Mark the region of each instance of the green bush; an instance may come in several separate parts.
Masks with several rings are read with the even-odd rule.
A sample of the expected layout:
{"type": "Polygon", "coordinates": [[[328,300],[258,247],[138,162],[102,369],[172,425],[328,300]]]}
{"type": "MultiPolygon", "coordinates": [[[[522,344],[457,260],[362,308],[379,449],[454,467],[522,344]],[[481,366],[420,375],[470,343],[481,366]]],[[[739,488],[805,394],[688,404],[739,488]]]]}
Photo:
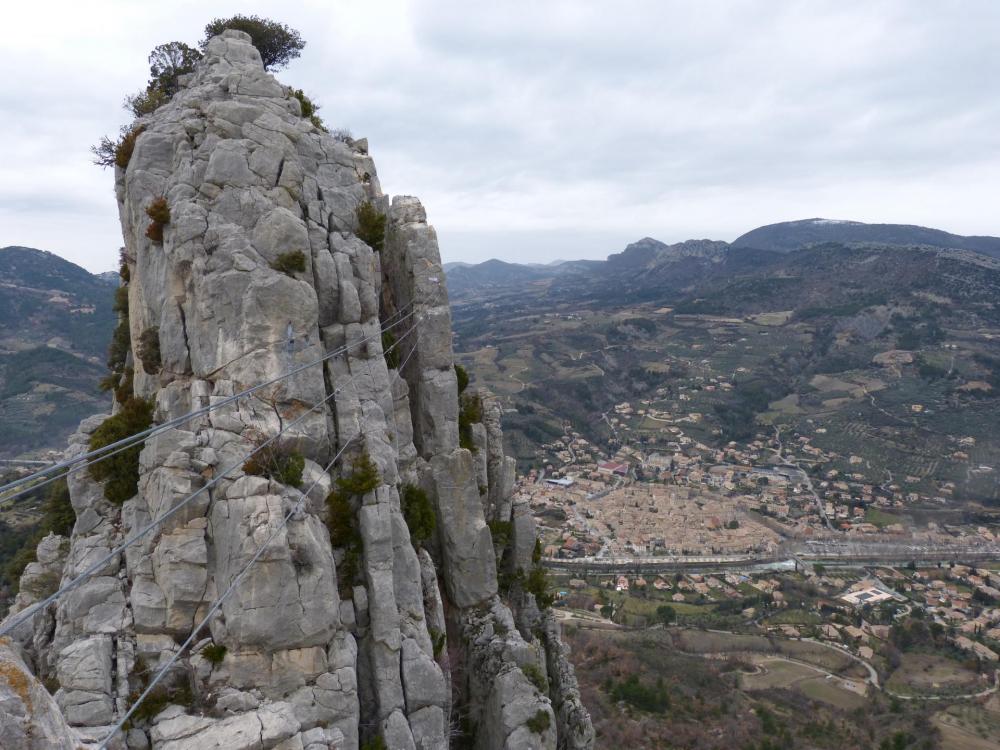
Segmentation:
{"type": "Polygon", "coordinates": [[[482,403],[480,398],[475,395],[462,394],[459,398],[459,437],[460,447],[472,451],[476,450],[473,440],[472,424],[482,422],[482,403]]]}
{"type": "Polygon", "coordinates": [[[455,363],[454,366],[454,370],[456,375],[458,394],[461,396],[468,387],[470,380],[468,372],[462,365],[455,363]]]}
{"type": "MultiPolygon", "coordinates": [[[[26,566],[36,560],[36,548],[41,539],[51,532],[63,536],[70,536],[76,519],[65,476],[61,476],[46,487],[30,489],[23,499],[22,503],[37,502],[44,491],[44,497],[41,501],[41,519],[35,526],[16,529],[0,520],[0,560],[5,560],[0,567],[0,584],[7,585],[11,597],[17,593],[20,578],[26,566]]],[[[58,586],[58,579],[52,581],[52,591],[58,586]]]]}
{"type": "Polygon", "coordinates": [[[76,516],[71,501],[67,482],[64,477],[52,483],[42,507],[42,519],[41,524],[42,536],[46,535],[51,532],[59,535],[69,537],[75,524],[76,516]]]}
{"type": "Polygon", "coordinates": [[[16,593],[20,579],[27,565],[37,560],[37,545],[44,535],[36,533],[25,539],[25,543],[3,564],[3,577],[16,593]]]}
{"type": "Polygon", "coordinates": [[[490,520],[487,524],[490,531],[494,547],[498,552],[502,552],[507,546],[511,538],[513,526],[511,521],[490,520]]]}
{"type": "Polygon", "coordinates": [[[662,713],[666,711],[670,704],[668,692],[660,679],[655,686],[648,686],[641,683],[637,675],[633,674],[620,683],[613,684],[610,691],[613,699],[617,701],[622,701],[640,710],[655,713],[662,713]]]}
{"type": "Polygon", "coordinates": [[[532,732],[536,734],[542,734],[550,727],[550,717],[548,712],[539,709],[536,714],[525,722],[525,726],[532,732]]]}
{"type": "Polygon", "coordinates": [[[275,261],[271,263],[271,268],[279,272],[285,273],[291,276],[296,272],[301,273],[306,271],[306,260],[303,251],[297,250],[283,253],[278,256],[275,261]]]}
{"type": "Polygon", "coordinates": [[[361,750],[389,750],[384,738],[380,735],[377,735],[361,745],[361,750]]]}
{"type": "Polygon", "coordinates": [[[545,609],[551,607],[554,602],[554,596],[549,591],[549,581],[545,569],[540,566],[534,566],[527,575],[524,582],[524,590],[534,595],[536,603],[540,609],[545,609]]]}
{"type": "MultiPolygon", "coordinates": [[[[194,707],[195,697],[187,680],[183,679],[178,685],[170,686],[160,683],[143,699],[124,727],[127,730],[138,724],[145,724],[154,718],[169,705],[173,704],[189,708],[194,707]]],[[[149,674],[147,670],[130,675],[129,682],[137,685],[129,696],[130,707],[136,703],[149,684],[149,674]]]]}
{"type": "Polygon", "coordinates": [[[407,484],[402,487],[401,499],[402,511],[409,530],[412,542],[417,545],[422,545],[430,539],[436,527],[436,516],[431,502],[427,494],[423,489],[411,484],[407,484]]]}
{"type": "Polygon", "coordinates": [[[322,120],[318,115],[317,112],[320,107],[313,102],[301,89],[291,91],[292,95],[300,102],[301,113],[304,118],[309,119],[312,124],[320,130],[324,132],[328,132],[326,127],[322,120]]]}
{"type": "Polygon", "coordinates": [[[99,389],[104,392],[116,390],[121,380],[121,373],[110,372],[100,380],[98,384],[99,389]]]}
{"type": "Polygon", "coordinates": [[[357,536],[357,531],[354,516],[354,511],[350,501],[350,497],[335,490],[329,493],[326,499],[327,511],[326,523],[332,546],[337,547],[348,547],[354,542],[357,536]]]}
{"type": "Polygon", "coordinates": [[[220,34],[227,29],[243,31],[251,37],[251,42],[260,54],[265,70],[277,70],[299,56],[306,43],[301,37],[300,32],[284,24],[255,15],[247,16],[238,14],[228,18],[216,18],[205,26],[205,36],[199,45],[204,50],[211,38],[220,34]]]}
{"type": "Polygon", "coordinates": [[[534,664],[527,664],[522,667],[522,671],[529,680],[543,695],[548,693],[548,681],[540,668],[534,664]]]}
{"type": "Polygon", "coordinates": [[[378,487],[381,482],[377,468],[367,453],[363,452],[354,463],[350,475],[337,479],[337,485],[340,492],[353,496],[362,496],[372,491],[378,487]]]}
{"type": "Polygon", "coordinates": [[[119,275],[123,285],[127,285],[130,280],[130,269],[124,246],[120,251],[119,275]]]}
{"type": "MultiPolygon", "coordinates": [[[[113,309],[118,315],[118,324],[112,335],[112,339],[109,347],[107,365],[112,374],[117,375],[124,373],[128,354],[131,348],[129,321],[128,288],[124,285],[116,288],[114,299],[113,309]]],[[[108,385],[107,391],[115,387],[113,383],[108,385]]]]}
{"type": "Polygon", "coordinates": [[[360,497],[377,488],[381,480],[377,468],[366,453],[362,453],[352,466],[351,474],[337,479],[336,488],[329,493],[326,499],[327,511],[326,523],[332,547],[344,549],[344,556],[337,571],[342,595],[348,598],[352,595],[351,586],[357,575],[360,561],[362,541],[355,519],[352,497],[360,497]]]}
{"type": "Polygon", "coordinates": [[[245,474],[257,476],[264,476],[286,485],[294,487],[301,487],[305,463],[304,457],[299,453],[279,444],[271,443],[259,450],[244,463],[243,470],[245,474]]]}
{"type": "Polygon", "coordinates": [[[151,113],[168,102],[170,98],[164,91],[158,88],[148,88],[133,95],[127,95],[123,103],[124,108],[132,113],[135,117],[140,117],[151,113]]]}
{"type": "MultiPolygon", "coordinates": [[[[142,446],[142,442],[90,465],[88,470],[92,478],[104,484],[104,496],[113,503],[119,506],[135,495],[138,489],[139,469],[139,456],[142,446]]],[[[94,451],[145,430],[151,425],[154,406],[151,402],[133,397],[123,403],[118,413],[105,420],[90,437],[89,448],[94,451]]]]}
{"type": "Polygon", "coordinates": [[[364,201],[357,207],[356,212],[358,227],[356,235],[376,252],[383,250],[386,230],[386,216],[377,210],[371,201],[364,201]]]}
{"type": "Polygon", "coordinates": [[[212,643],[205,646],[200,653],[208,662],[214,666],[220,665],[223,661],[227,652],[226,646],[219,644],[212,643]]]}
{"type": "Polygon", "coordinates": [[[435,658],[438,658],[442,652],[446,643],[446,634],[431,627],[429,631],[433,646],[433,653],[435,658]]]}
{"type": "Polygon", "coordinates": [[[381,341],[383,353],[388,369],[398,369],[400,362],[400,357],[398,349],[395,349],[396,339],[392,332],[387,330],[382,332],[381,341]]]}
{"type": "Polygon", "coordinates": [[[153,375],[158,374],[162,366],[161,357],[159,331],[158,327],[152,327],[147,329],[141,334],[137,348],[137,354],[138,358],[142,364],[143,370],[148,374],[153,375]]]}
{"type": "Polygon", "coordinates": [[[676,621],[676,611],[671,605],[659,605],[656,610],[656,619],[663,624],[670,624],[676,621]]]}
{"type": "Polygon", "coordinates": [[[125,369],[124,373],[118,377],[117,383],[113,389],[117,403],[123,403],[134,396],[134,368],[129,367],[125,369]]]}

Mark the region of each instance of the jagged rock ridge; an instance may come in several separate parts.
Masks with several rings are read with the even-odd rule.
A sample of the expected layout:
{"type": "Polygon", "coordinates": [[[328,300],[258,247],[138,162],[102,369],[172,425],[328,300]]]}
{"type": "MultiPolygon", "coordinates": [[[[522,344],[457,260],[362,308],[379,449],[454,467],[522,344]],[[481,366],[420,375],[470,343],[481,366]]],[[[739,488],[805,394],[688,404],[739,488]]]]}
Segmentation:
{"type": "MultiPolygon", "coordinates": [[[[388,748],[448,748],[455,734],[475,748],[588,748],[594,737],[553,619],[515,586],[506,602],[498,595],[497,566],[510,573],[531,564],[535,528],[523,500],[513,497],[513,461],[503,454],[499,405],[481,392],[482,421],[472,426],[474,452],[459,446],[459,403],[451,346],[451,322],[436,236],[416,198],[383,196],[365,141],[338,141],[302,118],[298,99],[263,70],[259,55],[243,32],[227,31],[209,42],[204,59],[171,102],[144,118],[127,169],[116,169],[116,190],[126,248],[134,394],[154,401],[157,423],[181,416],[346,346],[346,351],[243,399],[148,440],[140,456],[138,493],[119,507],[85,471],[69,475],[69,488],[77,519],[71,540],[48,537],[25,572],[14,613],[25,610],[233,466],[238,467],[17,631],[0,653],[0,736],[4,747],[67,748],[98,742],[269,538],[265,550],[169,677],[170,699],[134,721],[112,746],[174,750],[212,747],[306,749],[357,748],[380,737],[388,748]],[[366,453],[378,469],[378,486],[351,501],[358,548],[331,546],[324,500],[334,481],[322,468],[342,450],[333,476],[347,475],[366,453]],[[280,449],[306,457],[302,490],[240,470],[245,455],[284,428],[280,449]],[[414,546],[400,504],[401,487],[421,487],[433,501],[437,529],[427,545],[414,546]],[[378,253],[357,237],[356,209],[367,200],[388,216],[385,247],[378,253]],[[160,197],[170,210],[159,243],[146,210],[160,197]],[[383,357],[382,322],[396,321],[398,359],[383,357]],[[498,556],[486,520],[509,524],[510,540],[498,556]],[[278,271],[282,255],[301,250],[305,270],[278,271]],[[156,359],[141,349],[158,341],[156,359]]],[[[80,455],[106,414],[82,422],[66,455],[80,455]]]]}

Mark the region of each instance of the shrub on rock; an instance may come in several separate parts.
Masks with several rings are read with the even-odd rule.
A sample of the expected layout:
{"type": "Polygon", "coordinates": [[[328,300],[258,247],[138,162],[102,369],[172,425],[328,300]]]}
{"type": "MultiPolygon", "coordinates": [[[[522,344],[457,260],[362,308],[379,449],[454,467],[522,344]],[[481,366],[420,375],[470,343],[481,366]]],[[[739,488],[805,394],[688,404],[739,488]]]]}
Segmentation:
{"type": "Polygon", "coordinates": [[[202,50],[206,47],[210,39],[228,29],[243,31],[251,37],[251,42],[260,54],[265,70],[276,70],[284,66],[291,60],[299,57],[306,43],[298,31],[284,24],[255,15],[246,16],[238,14],[228,18],[216,18],[205,26],[205,36],[201,43],[202,50]]]}
{"type": "Polygon", "coordinates": [[[296,273],[303,273],[306,269],[305,256],[301,249],[280,254],[271,265],[272,269],[290,276],[296,273]]]}
{"type": "Polygon", "coordinates": [[[413,544],[420,546],[429,540],[436,528],[436,516],[429,497],[425,491],[419,487],[411,484],[405,484],[402,489],[401,496],[402,511],[409,530],[413,544]]]}
{"type": "Polygon", "coordinates": [[[288,486],[301,487],[305,463],[304,457],[296,451],[290,450],[283,446],[272,443],[259,449],[243,465],[244,474],[259,476],[265,476],[288,486]]]}
{"type": "Polygon", "coordinates": [[[158,374],[162,366],[161,357],[159,333],[158,327],[152,327],[145,330],[140,336],[137,351],[137,355],[145,372],[152,375],[158,374]]]}
{"type": "Polygon", "coordinates": [[[378,211],[371,201],[365,201],[359,205],[355,212],[358,224],[356,235],[376,252],[381,251],[384,245],[386,226],[386,215],[378,211]]]}
{"type": "MultiPolygon", "coordinates": [[[[91,464],[88,470],[93,479],[104,483],[104,496],[115,505],[120,505],[135,495],[138,489],[139,469],[139,454],[143,445],[141,440],[138,444],[91,464]]],[[[91,451],[98,450],[143,431],[151,425],[154,405],[146,400],[133,397],[123,403],[119,411],[101,424],[90,437],[89,446],[91,451]]]]}
{"type": "Polygon", "coordinates": [[[169,207],[165,198],[161,196],[153,200],[145,210],[151,221],[146,231],[146,236],[154,242],[159,243],[163,243],[163,228],[170,220],[170,212],[169,207]]]}
{"type": "Polygon", "coordinates": [[[105,135],[96,146],[91,147],[91,151],[94,156],[94,163],[99,166],[106,167],[116,166],[125,169],[129,163],[138,137],[144,130],[143,126],[136,127],[122,127],[118,141],[113,141],[105,135]]]}

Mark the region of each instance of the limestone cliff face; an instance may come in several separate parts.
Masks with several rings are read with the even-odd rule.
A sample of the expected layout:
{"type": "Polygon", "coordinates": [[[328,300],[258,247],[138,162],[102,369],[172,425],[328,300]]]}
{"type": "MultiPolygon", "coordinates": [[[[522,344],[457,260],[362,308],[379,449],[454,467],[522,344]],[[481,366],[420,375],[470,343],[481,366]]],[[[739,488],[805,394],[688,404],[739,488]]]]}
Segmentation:
{"type": "MultiPolygon", "coordinates": [[[[129,267],[128,299],[135,395],[155,402],[155,423],[174,419],[341,349],[339,354],[147,441],[141,454],[138,494],[118,507],[85,471],[69,475],[77,521],[70,541],[49,537],[26,574],[14,612],[25,610],[207,484],[211,486],[13,634],[21,656],[0,654],[0,737],[21,738],[11,747],[69,747],[101,739],[224,592],[233,591],[169,674],[167,700],[135,718],[113,746],[136,748],[358,748],[380,736],[388,748],[445,748],[456,745],[479,748],[591,748],[594,736],[551,617],[538,612],[529,593],[498,597],[497,566],[509,572],[530,566],[535,531],[525,504],[513,498],[514,462],[503,455],[499,406],[483,393],[483,420],[473,426],[473,451],[459,447],[459,402],[451,345],[451,322],[435,233],[416,198],[383,196],[365,141],[337,140],[302,118],[298,99],[266,72],[246,34],[229,30],[209,42],[204,60],[172,101],[144,119],[127,167],[116,172],[116,189],[129,267]],[[378,486],[350,500],[357,546],[331,544],[325,500],[337,477],[348,475],[366,453],[377,468],[378,486]],[[306,457],[301,487],[242,471],[244,456],[281,429],[280,450],[306,457]],[[433,503],[437,530],[424,545],[414,545],[399,500],[406,486],[423,488],[433,503]],[[385,243],[380,253],[358,238],[357,207],[368,201],[388,217],[385,243]],[[159,242],[147,236],[149,206],[162,197],[170,213],[159,242]],[[487,519],[511,524],[506,550],[495,550],[487,519]],[[14,688],[15,672],[36,692],[41,679],[54,693],[54,703],[14,688]],[[302,252],[302,270],[274,270],[284,253],[302,252]],[[395,356],[384,357],[382,327],[393,326],[395,356]],[[147,354],[151,342],[159,342],[159,362],[147,354]]],[[[79,455],[107,414],[83,422],[66,455],[79,455]]]]}

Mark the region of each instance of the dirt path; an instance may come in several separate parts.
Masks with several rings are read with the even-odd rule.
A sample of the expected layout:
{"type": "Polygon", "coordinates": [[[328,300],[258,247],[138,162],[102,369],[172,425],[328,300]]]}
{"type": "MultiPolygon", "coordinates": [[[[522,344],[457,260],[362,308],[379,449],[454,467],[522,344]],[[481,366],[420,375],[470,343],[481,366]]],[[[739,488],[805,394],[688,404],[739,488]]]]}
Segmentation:
{"type": "Polygon", "coordinates": [[[519,384],[519,390],[514,393],[520,393],[526,389],[527,384],[516,376],[530,368],[528,366],[524,366],[513,373],[509,373],[508,376],[509,378],[519,384]]]}

